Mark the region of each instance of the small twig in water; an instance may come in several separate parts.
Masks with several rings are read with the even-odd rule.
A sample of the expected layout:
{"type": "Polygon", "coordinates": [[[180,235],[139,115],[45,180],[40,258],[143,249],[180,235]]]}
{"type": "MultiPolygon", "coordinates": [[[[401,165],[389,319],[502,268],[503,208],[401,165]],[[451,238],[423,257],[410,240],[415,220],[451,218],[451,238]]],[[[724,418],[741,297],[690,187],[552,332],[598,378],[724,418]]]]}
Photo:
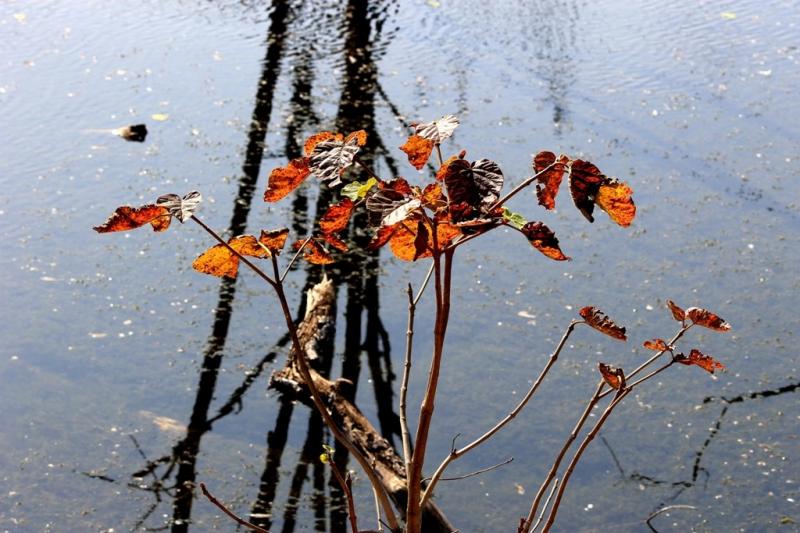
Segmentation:
{"type": "Polygon", "coordinates": [[[669,511],[677,509],[696,510],[696,507],[689,505],[669,505],[658,510],[649,515],[645,522],[650,529],[655,533],[659,533],[654,527],[651,522],[655,518],[661,514],[669,511]]]}

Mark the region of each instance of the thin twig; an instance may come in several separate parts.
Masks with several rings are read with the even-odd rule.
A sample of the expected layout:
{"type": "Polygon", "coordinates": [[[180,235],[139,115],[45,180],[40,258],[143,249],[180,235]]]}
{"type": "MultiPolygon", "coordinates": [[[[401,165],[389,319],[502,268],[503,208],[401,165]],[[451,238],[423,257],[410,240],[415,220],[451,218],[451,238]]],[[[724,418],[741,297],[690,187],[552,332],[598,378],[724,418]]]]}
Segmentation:
{"type": "Polygon", "coordinates": [[[509,457],[508,459],[504,461],[491,466],[480,469],[463,475],[450,477],[440,477],[438,481],[454,481],[466,479],[472,477],[494,470],[514,461],[513,457],[509,457]]]}
{"type": "Polygon", "coordinates": [[[420,287],[419,291],[413,300],[413,304],[416,306],[421,298],[430,280],[434,270],[434,266],[433,262],[432,262],[420,287]]]}
{"type": "Polygon", "coordinates": [[[352,531],[352,533],[359,533],[352,491],[351,479],[348,473],[346,480],[342,475],[338,467],[335,463],[331,454],[327,454],[328,462],[335,477],[346,497],[348,508],[348,515],[352,531]]]}
{"type": "Polygon", "coordinates": [[[240,525],[260,533],[269,533],[269,531],[243,519],[231,511],[212,494],[207,488],[205,484],[201,482],[200,487],[203,494],[209,501],[240,525]]]}
{"type": "Polygon", "coordinates": [[[677,505],[670,505],[662,508],[656,511],[649,515],[645,522],[650,529],[655,533],[659,533],[652,524],[651,521],[658,516],[663,513],[673,510],[677,509],[696,510],[697,508],[693,506],[689,505],[675,504],[677,505]]]}
{"type": "Polygon", "coordinates": [[[440,143],[436,143],[435,145],[437,152],[438,160],[440,168],[443,164],[443,158],[440,146],[440,143]]]}
{"type": "Polygon", "coordinates": [[[404,366],[401,385],[399,403],[399,413],[401,429],[403,452],[403,456],[407,480],[410,476],[412,458],[410,433],[407,418],[407,398],[408,384],[410,375],[415,313],[416,306],[413,296],[413,290],[410,282],[407,287],[408,303],[408,316],[406,338],[406,348],[404,360],[404,366]]]}
{"type": "Polygon", "coordinates": [[[380,504],[377,492],[373,486],[372,488],[373,494],[376,514],[377,524],[377,533],[383,533],[383,524],[380,504]]]}
{"type": "Polygon", "coordinates": [[[422,506],[433,493],[433,489],[441,476],[449,464],[486,441],[517,416],[533,396],[556,361],[576,325],[584,322],[581,321],[572,321],[566,329],[561,339],[552,353],[547,363],[529,389],[525,395],[510,413],[489,430],[475,440],[458,450],[453,449],[436,470],[424,492],[421,503],[422,506]]]}
{"type": "Polygon", "coordinates": [[[556,161],[549,165],[529,178],[527,178],[508,193],[493,204],[486,212],[490,213],[497,208],[502,206],[515,195],[535,181],[540,176],[551,169],[554,165],[561,164],[556,161]]]}
{"type": "Polygon", "coordinates": [[[547,497],[544,502],[542,509],[537,519],[536,523],[532,526],[531,531],[535,531],[539,525],[542,521],[545,513],[554,494],[558,487],[559,483],[559,478],[555,478],[553,485],[547,497]]]}
{"type": "Polygon", "coordinates": [[[276,287],[276,282],[248,259],[232,247],[213,230],[198,218],[192,214],[191,219],[197,223],[217,241],[224,246],[240,260],[253,270],[258,275],[274,288],[276,287]]]}
{"type": "Polygon", "coordinates": [[[279,277],[280,282],[283,282],[285,278],[288,274],[291,268],[305,248],[314,237],[310,235],[309,237],[305,239],[285,268],[283,273],[279,277]]]}

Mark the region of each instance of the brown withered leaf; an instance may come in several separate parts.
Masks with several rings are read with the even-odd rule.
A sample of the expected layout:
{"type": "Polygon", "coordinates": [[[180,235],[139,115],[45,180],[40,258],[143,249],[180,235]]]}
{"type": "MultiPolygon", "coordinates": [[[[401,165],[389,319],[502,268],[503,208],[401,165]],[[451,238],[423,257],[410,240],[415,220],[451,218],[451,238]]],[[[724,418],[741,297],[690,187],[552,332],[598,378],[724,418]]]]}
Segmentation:
{"type": "Polygon", "coordinates": [[[544,224],[540,222],[528,222],[519,230],[528,240],[532,246],[546,256],[554,260],[559,261],[571,260],[561,250],[559,246],[559,242],[552,230],[544,224]]]}
{"type": "Polygon", "coordinates": [[[474,213],[455,216],[455,212],[451,214],[451,219],[456,223],[464,221],[468,218],[475,218],[487,213],[492,205],[499,199],[499,195],[504,180],[502,172],[497,164],[487,159],[481,159],[470,164],[469,162],[463,159],[457,159],[448,164],[444,177],[450,204],[465,204],[474,210],[474,213]]]}
{"type": "Polygon", "coordinates": [[[659,352],[667,351],[669,348],[665,340],[658,338],[653,339],[644,342],[643,345],[647,349],[659,352]]]}
{"type": "Polygon", "coordinates": [[[620,386],[624,386],[625,380],[624,373],[622,369],[601,362],[598,365],[598,369],[605,383],[615,390],[619,390],[620,386]]]}
{"type": "Polygon", "coordinates": [[[390,240],[394,233],[398,229],[394,226],[382,226],[377,229],[375,234],[370,242],[367,246],[367,250],[372,251],[380,248],[384,246],[390,240]]]}
{"type": "Polygon", "coordinates": [[[335,234],[331,233],[332,234],[323,234],[322,239],[328,244],[334,248],[340,251],[345,252],[349,250],[347,243],[337,237],[335,234]]]}
{"type": "Polygon", "coordinates": [[[420,197],[423,205],[434,211],[437,211],[446,206],[447,200],[442,191],[441,185],[438,183],[430,183],[423,190],[420,197]]]}
{"type": "Polygon", "coordinates": [[[268,180],[268,187],[265,192],[264,197],[264,201],[269,202],[277,202],[286,196],[294,190],[310,175],[309,160],[306,156],[290,161],[286,166],[273,169],[268,180]]]}
{"type": "Polygon", "coordinates": [[[409,162],[418,170],[422,169],[428,161],[434,147],[434,142],[418,135],[411,135],[404,145],[400,146],[400,149],[407,154],[409,162]]]}
{"type": "Polygon", "coordinates": [[[319,225],[323,234],[332,234],[339,233],[347,227],[355,205],[351,199],[347,198],[342,201],[329,207],[327,211],[320,220],[319,225]]]}
{"type": "Polygon", "coordinates": [[[289,228],[282,228],[280,229],[267,231],[263,229],[259,238],[259,242],[267,248],[272,254],[279,255],[285,245],[289,232],[289,228]]]}
{"type": "Polygon", "coordinates": [[[570,191],[575,205],[588,221],[594,222],[593,213],[595,203],[595,199],[599,191],[600,185],[608,181],[607,177],[603,175],[597,167],[591,163],[581,160],[575,160],[569,165],[570,171],[570,191]]]}
{"type": "Polygon", "coordinates": [[[691,307],[686,310],[686,317],[690,319],[694,324],[720,332],[726,332],[731,329],[731,325],[715,314],[705,309],[697,307],[691,307]]]}
{"type": "Polygon", "coordinates": [[[464,159],[467,151],[462,151],[459,156],[453,156],[444,161],[438,170],[435,177],[437,181],[444,181],[445,177],[449,170],[449,165],[455,161],[459,159],[464,159]]]}
{"type": "Polygon", "coordinates": [[[408,181],[401,177],[396,177],[391,180],[379,182],[377,187],[381,190],[391,190],[405,196],[409,196],[413,194],[413,190],[408,181]]]}
{"type": "Polygon", "coordinates": [[[636,212],[636,208],[632,197],[633,191],[628,185],[616,179],[612,179],[607,182],[600,185],[595,201],[596,205],[606,212],[615,223],[623,227],[629,227],[635,217],[636,212]]]}
{"type": "Polygon", "coordinates": [[[414,244],[414,255],[412,260],[415,261],[422,256],[425,252],[429,250],[429,232],[427,227],[423,220],[419,220],[417,224],[417,229],[414,244]]]}
{"type": "Polygon", "coordinates": [[[672,315],[675,320],[680,322],[684,322],[686,315],[685,311],[671,300],[666,300],[666,304],[670,311],[671,311],[672,315]]]}
{"type": "Polygon", "coordinates": [[[446,115],[438,119],[428,123],[424,123],[415,125],[415,134],[423,138],[431,141],[435,144],[439,144],[446,139],[450,137],[459,124],[459,119],[453,115],[446,115]]]}
{"type": "Polygon", "coordinates": [[[196,191],[192,191],[181,197],[176,194],[168,194],[157,197],[156,205],[166,208],[170,214],[176,218],[182,223],[191,218],[194,212],[202,201],[202,196],[200,192],[196,191]]]}
{"type": "Polygon", "coordinates": [[[392,225],[403,220],[419,207],[421,203],[419,199],[413,197],[414,191],[405,179],[399,177],[387,182],[379,182],[378,190],[368,195],[366,202],[370,226],[392,225]]]}
{"type": "Polygon", "coordinates": [[[158,232],[165,231],[170,225],[171,216],[166,208],[151,204],[138,207],[124,206],[118,207],[106,221],[102,224],[93,228],[97,233],[106,233],[132,230],[149,223],[153,228],[153,230],[158,232]]]}
{"type": "MultiPolygon", "coordinates": [[[[316,239],[312,238],[310,240],[303,249],[303,258],[311,264],[320,265],[326,265],[334,262],[333,258],[316,239]]],[[[303,246],[307,239],[303,239],[293,244],[293,249],[298,250],[303,246]]]]}
{"type": "Polygon", "coordinates": [[[533,169],[535,173],[543,173],[537,178],[536,191],[539,204],[550,210],[555,209],[555,200],[559,190],[567,164],[569,160],[567,156],[561,155],[557,158],[553,152],[543,151],[535,155],[533,162],[533,169]],[[541,172],[552,164],[553,166],[548,171],[541,172]]]}
{"type": "Polygon", "coordinates": [[[356,131],[343,140],[329,139],[317,143],[308,158],[310,172],[324,182],[329,182],[329,186],[338,186],[341,182],[341,177],[345,170],[351,166],[365,136],[356,131]]]}
{"type": "Polygon", "coordinates": [[[589,326],[611,337],[619,340],[626,341],[626,328],[619,326],[609,318],[601,311],[595,307],[591,306],[586,306],[579,311],[580,316],[584,319],[589,326]]]}
{"type": "Polygon", "coordinates": [[[723,364],[717,361],[712,357],[704,354],[696,349],[692,349],[688,357],[683,354],[679,354],[673,359],[677,362],[689,366],[697,366],[713,374],[717,369],[724,370],[725,368],[723,364]]]}

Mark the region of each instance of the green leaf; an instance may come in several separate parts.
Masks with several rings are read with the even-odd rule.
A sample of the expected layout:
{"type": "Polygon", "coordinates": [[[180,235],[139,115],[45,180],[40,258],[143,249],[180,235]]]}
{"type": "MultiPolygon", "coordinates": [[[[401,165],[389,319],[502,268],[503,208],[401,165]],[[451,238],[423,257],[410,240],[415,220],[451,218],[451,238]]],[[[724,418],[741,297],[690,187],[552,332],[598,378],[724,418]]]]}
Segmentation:
{"type": "Polygon", "coordinates": [[[528,222],[526,218],[520,214],[511,211],[505,207],[503,209],[503,219],[516,229],[521,230],[524,225],[528,222]]]}
{"type": "Polygon", "coordinates": [[[356,181],[348,184],[343,187],[341,191],[342,195],[354,201],[364,198],[371,189],[377,184],[377,180],[375,178],[371,178],[366,182],[364,183],[356,181]]]}

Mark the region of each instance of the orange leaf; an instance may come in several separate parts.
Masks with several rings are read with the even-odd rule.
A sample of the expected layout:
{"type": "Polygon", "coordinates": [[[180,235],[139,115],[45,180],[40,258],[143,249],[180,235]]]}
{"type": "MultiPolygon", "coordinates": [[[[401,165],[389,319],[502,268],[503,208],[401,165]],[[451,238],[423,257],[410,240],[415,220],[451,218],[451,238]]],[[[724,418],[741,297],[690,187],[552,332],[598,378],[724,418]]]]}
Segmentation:
{"type": "Polygon", "coordinates": [[[327,131],[325,131],[313,135],[308,138],[305,143],[304,148],[304,154],[309,157],[318,143],[325,141],[332,140],[337,140],[341,141],[344,137],[342,135],[327,131]]]}
{"type": "Polygon", "coordinates": [[[449,171],[450,164],[459,159],[463,159],[467,153],[463,150],[459,156],[453,156],[444,161],[437,172],[435,177],[437,181],[444,181],[445,177],[449,171]]]}
{"type": "Polygon", "coordinates": [[[324,241],[336,249],[340,251],[345,252],[349,250],[349,248],[347,244],[333,234],[323,234],[322,237],[324,241]]]}
{"type": "Polygon", "coordinates": [[[527,222],[520,230],[534,247],[546,256],[554,260],[558,261],[571,260],[561,250],[559,246],[559,242],[554,233],[547,226],[540,222],[527,222]]]}
{"type": "Polygon", "coordinates": [[[289,231],[288,227],[280,229],[268,231],[262,230],[258,241],[267,248],[272,253],[278,255],[282,250],[285,245],[289,231]]]}
{"type": "Polygon", "coordinates": [[[669,348],[667,344],[664,340],[659,338],[654,339],[643,342],[643,346],[648,349],[659,352],[667,351],[669,348]]]}
{"type": "Polygon", "coordinates": [[[615,223],[623,227],[629,227],[634,218],[636,213],[636,208],[632,198],[632,189],[624,183],[615,179],[602,184],[600,187],[596,197],[595,202],[602,210],[606,212],[615,223]]]}
{"type": "Polygon", "coordinates": [[[242,255],[260,258],[270,257],[270,252],[261,245],[258,239],[252,235],[244,235],[240,236],[234,237],[227,242],[231,247],[242,255]]]}
{"type": "Polygon", "coordinates": [[[384,246],[391,238],[397,229],[397,227],[393,226],[380,226],[370,242],[367,246],[367,250],[371,250],[370,251],[378,249],[384,246]]]}
{"type": "Polygon", "coordinates": [[[397,177],[387,182],[379,182],[378,186],[380,190],[391,190],[405,196],[411,195],[413,191],[407,180],[401,177],[397,177]]]}
{"type": "Polygon", "coordinates": [[[597,167],[591,163],[581,160],[573,160],[570,166],[570,191],[575,205],[589,222],[595,221],[592,215],[594,209],[595,201],[600,185],[608,181],[607,177],[603,175],[597,167]]]}
{"type": "Polygon", "coordinates": [[[669,308],[672,314],[674,319],[677,321],[683,322],[686,317],[685,311],[671,300],[668,299],[666,302],[667,307],[669,308]]]}
{"type": "Polygon", "coordinates": [[[149,204],[136,208],[129,206],[124,206],[118,207],[110,217],[102,224],[93,228],[97,233],[106,233],[131,230],[142,226],[149,223],[152,225],[154,231],[164,231],[170,226],[171,216],[166,208],[159,206],[149,204]]]}
{"type": "Polygon", "coordinates": [[[219,277],[226,276],[232,278],[236,278],[238,272],[239,258],[235,255],[225,246],[220,243],[208,249],[195,259],[192,266],[197,271],[219,277]]]}
{"type": "MultiPolygon", "coordinates": [[[[334,262],[333,258],[313,237],[305,246],[303,250],[303,258],[311,264],[320,265],[326,265],[334,262]]],[[[301,248],[305,242],[305,239],[294,243],[293,247],[296,251],[301,248]]]]}
{"type": "Polygon", "coordinates": [[[692,349],[688,357],[682,354],[677,355],[674,360],[679,363],[689,366],[698,366],[708,372],[713,374],[717,369],[724,370],[725,368],[723,364],[717,361],[712,357],[704,354],[698,350],[692,349]]]}
{"type": "Polygon", "coordinates": [[[309,159],[305,157],[292,160],[284,167],[279,167],[272,170],[269,177],[268,187],[265,192],[264,201],[269,202],[277,202],[286,196],[299,186],[310,174],[309,159]]]}
{"type": "Polygon", "coordinates": [[[442,191],[441,185],[437,183],[429,183],[422,192],[420,197],[423,205],[435,211],[438,210],[446,205],[447,200],[442,191]]]}
{"type": "MultiPolygon", "coordinates": [[[[418,251],[417,240],[420,225],[410,221],[405,221],[395,225],[396,229],[389,240],[389,244],[392,251],[397,258],[406,261],[414,261],[420,258],[431,257],[431,250],[428,248],[420,252],[418,251]]],[[[430,227],[423,228],[427,236],[430,234],[430,227]]],[[[420,221],[423,226],[428,224],[420,221]]]]}
{"type": "Polygon", "coordinates": [[[598,309],[592,306],[586,306],[579,311],[580,316],[584,319],[589,326],[613,338],[624,341],[627,340],[626,333],[626,328],[619,326],[610,319],[602,312],[598,309]]]}
{"type": "Polygon", "coordinates": [[[351,133],[345,138],[345,144],[353,139],[355,139],[358,146],[365,146],[367,139],[367,134],[365,130],[358,130],[351,133]]]}
{"type": "Polygon", "coordinates": [[[347,227],[355,205],[351,199],[347,198],[342,201],[329,207],[327,211],[320,220],[319,225],[323,234],[330,234],[337,233],[343,230],[347,227]]]}
{"type": "Polygon", "coordinates": [[[691,307],[686,310],[686,316],[695,324],[720,332],[726,332],[731,329],[731,325],[715,314],[705,309],[696,307],[691,307]]]}
{"type": "Polygon", "coordinates": [[[604,381],[613,389],[618,390],[625,382],[624,371],[620,368],[615,367],[603,363],[599,363],[598,368],[604,381]]]}
{"type": "Polygon", "coordinates": [[[557,162],[555,153],[547,151],[541,151],[534,157],[533,166],[535,173],[539,173],[552,164],[552,167],[537,178],[536,192],[539,204],[550,210],[555,209],[555,200],[569,159],[564,155],[559,156],[557,162]]]}
{"type": "Polygon", "coordinates": [[[407,154],[409,162],[418,170],[422,169],[428,161],[434,147],[434,142],[418,135],[411,135],[408,139],[406,143],[399,148],[407,154]]]}

